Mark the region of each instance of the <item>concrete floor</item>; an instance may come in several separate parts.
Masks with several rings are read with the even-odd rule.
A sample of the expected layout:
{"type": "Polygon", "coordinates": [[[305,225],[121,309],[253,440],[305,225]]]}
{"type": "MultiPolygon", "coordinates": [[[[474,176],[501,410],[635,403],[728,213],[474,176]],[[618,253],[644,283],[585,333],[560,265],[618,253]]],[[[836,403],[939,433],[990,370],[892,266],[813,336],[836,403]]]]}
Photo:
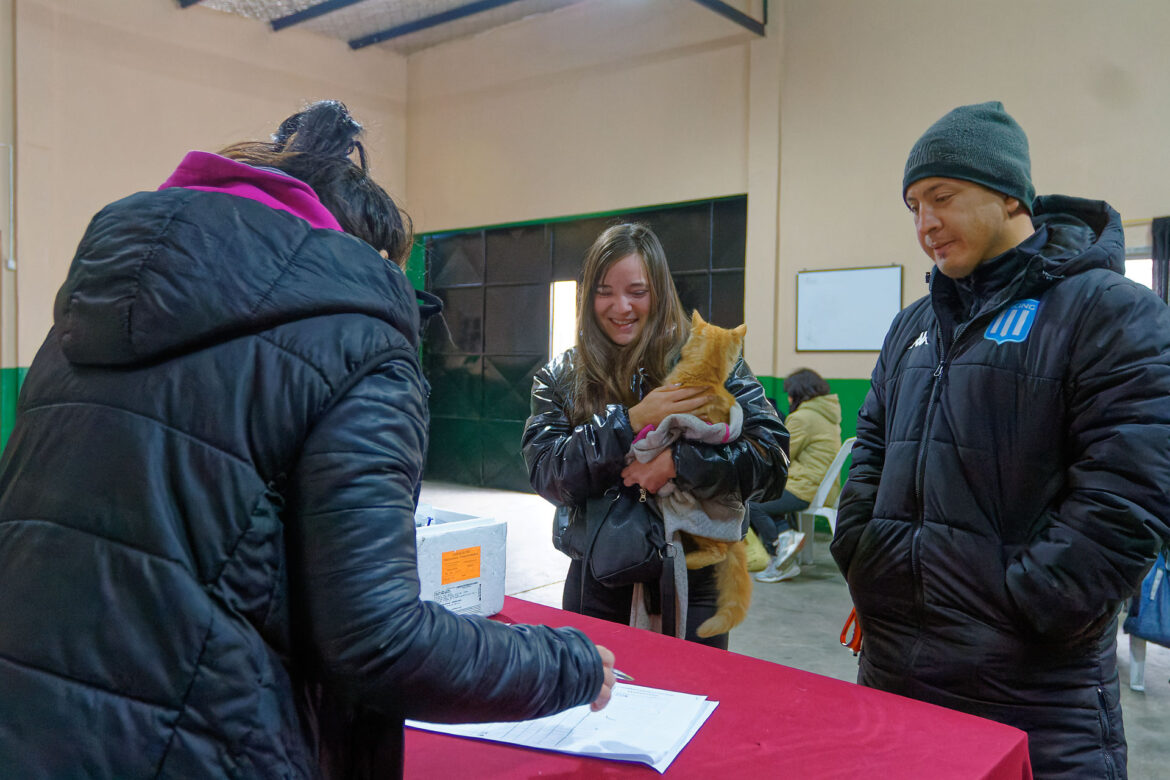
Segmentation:
{"type": "MultiPolygon", "coordinates": [[[[814,547],[814,566],[802,566],[802,574],[791,582],[756,585],[747,621],[732,631],[729,650],[850,682],[856,680],[856,659],[837,640],[851,604],[845,582],[828,553],[828,535],[818,535],[814,547]]],[[[536,495],[439,483],[424,483],[420,500],[436,507],[484,517],[504,518],[508,524],[505,594],[558,608],[568,560],[551,546],[552,505],[536,495]]],[[[1129,636],[1119,631],[1118,648],[1124,721],[1129,749],[1129,777],[1133,780],[1153,780],[1170,776],[1170,649],[1148,643],[1144,694],[1129,689],[1129,636]]]]}

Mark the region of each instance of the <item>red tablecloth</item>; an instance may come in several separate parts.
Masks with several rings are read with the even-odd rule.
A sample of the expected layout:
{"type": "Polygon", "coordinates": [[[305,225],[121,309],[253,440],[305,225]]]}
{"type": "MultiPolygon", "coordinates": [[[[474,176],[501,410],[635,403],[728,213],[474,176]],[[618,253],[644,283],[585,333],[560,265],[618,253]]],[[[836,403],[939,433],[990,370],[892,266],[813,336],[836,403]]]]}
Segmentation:
{"type": "MultiPolygon", "coordinates": [[[[634,676],[636,684],[704,695],[720,704],[666,772],[668,778],[761,777],[908,780],[912,778],[1031,780],[1025,732],[1005,725],[800,670],[643,631],[508,597],[497,620],[577,627],[615,653],[618,668],[634,676]]],[[[406,729],[405,777],[409,778],[522,778],[543,776],[566,780],[570,778],[655,777],[659,774],[647,765],[600,760],[406,729]]]]}

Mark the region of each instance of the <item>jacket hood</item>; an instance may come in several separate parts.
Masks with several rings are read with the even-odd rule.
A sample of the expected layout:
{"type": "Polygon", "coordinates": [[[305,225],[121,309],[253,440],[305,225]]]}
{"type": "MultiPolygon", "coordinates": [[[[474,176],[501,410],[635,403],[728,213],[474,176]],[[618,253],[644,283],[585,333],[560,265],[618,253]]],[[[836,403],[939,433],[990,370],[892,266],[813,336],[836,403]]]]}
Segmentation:
{"type": "Polygon", "coordinates": [[[841,408],[838,396],[834,394],[826,394],[809,399],[801,403],[797,410],[814,412],[825,418],[830,424],[839,425],[842,418],[841,408]]]}
{"type": "Polygon", "coordinates": [[[1033,206],[1033,221],[1039,230],[1042,225],[1048,229],[1048,241],[1040,253],[1046,260],[1044,270],[1055,275],[1072,275],[1096,268],[1103,268],[1123,274],[1124,264],[1124,238],[1120,215],[1105,202],[1057,195],[1037,197],[1033,206]]]}
{"type": "Polygon", "coordinates": [[[190,151],[178,167],[158,189],[162,190],[175,187],[231,194],[255,200],[276,209],[291,213],[309,222],[311,226],[341,231],[342,227],[334,216],[321,202],[314,190],[306,183],[277,169],[257,167],[207,152],[190,151]]]}
{"type": "Polygon", "coordinates": [[[414,345],[418,344],[419,316],[414,291],[402,271],[361,240],[336,230],[316,229],[299,216],[235,195],[172,187],[158,192],[139,193],[106,206],[90,223],[55,302],[54,321],[65,356],[75,364],[129,366],[187,352],[212,343],[263,331],[288,322],[332,314],[357,313],[383,320],[397,329],[414,345]]]}

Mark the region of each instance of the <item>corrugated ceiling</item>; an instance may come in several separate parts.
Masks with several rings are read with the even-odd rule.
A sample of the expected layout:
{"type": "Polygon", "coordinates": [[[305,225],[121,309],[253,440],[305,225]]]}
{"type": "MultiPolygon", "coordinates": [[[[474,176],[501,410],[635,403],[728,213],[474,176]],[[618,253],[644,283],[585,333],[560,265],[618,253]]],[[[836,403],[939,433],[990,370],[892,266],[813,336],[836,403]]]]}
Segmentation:
{"type": "Polygon", "coordinates": [[[442,23],[376,43],[403,54],[407,54],[454,39],[472,35],[536,14],[552,11],[582,0],[496,0],[492,2],[470,2],[463,0],[293,0],[195,0],[199,6],[264,21],[279,29],[292,23],[298,28],[347,41],[352,46],[363,45],[370,37],[437,17],[442,23]]]}

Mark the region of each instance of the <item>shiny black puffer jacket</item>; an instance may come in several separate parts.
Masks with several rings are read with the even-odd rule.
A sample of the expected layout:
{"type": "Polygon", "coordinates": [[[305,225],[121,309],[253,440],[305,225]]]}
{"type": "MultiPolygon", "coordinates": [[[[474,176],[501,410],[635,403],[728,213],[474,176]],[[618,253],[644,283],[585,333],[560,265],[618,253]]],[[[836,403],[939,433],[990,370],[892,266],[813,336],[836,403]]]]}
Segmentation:
{"type": "MultiPolygon", "coordinates": [[[[584,423],[571,425],[575,348],[554,358],[534,377],[530,415],[523,436],[523,453],[534,490],[549,501],[568,510],[567,524],[583,523],[586,499],[603,495],[608,488],[622,484],[620,475],[635,434],[630,428],[627,408],[613,403],[584,423]]],[[[765,395],[762,386],[741,358],[725,385],[742,407],[744,417],[741,437],[725,445],[711,445],[681,440],[672,446],[678,487],[702,499],[733,493],[743,500],[771,500],[782,492],[787,474],[788,434],[765,395]]],[[[565,524],[554,524],[554,546],[571,557],[580,558],[584,553],[565,540],[582,537],[581,533],[561,536],[565,524]]],[[[654,388],[637,387],[639,397],[654,388]]]]}
{"type": "Polygon", "coordinates": [[[865,633],[858,682],[997,720],[1027,730],[1036,777],[1118,777],[1126,770],[1115,655],[1117,607],[1140,582],[1162,539],[1170,537],[1170,311],[1152,292],[1122,277],[1123,246],[1119,216],[1104,203],[1052,196],[1035,201],[1039,234],[958,284],[934,271],[930,294],[899,314],[888,332],[860,418],[849,479],[842,493],[832,553],[847,579],[865,633]]]}
{"type": "Polygon", "coordinates": [[[391,777],[401,772],[402,718],[475,721],[538,716],[594,699],[602,682],[600,657],[579,631],[513,626],[455,615],[419,598],[412,505],[426,442],[426,390],[416,356],[419,313],[406,276],[357,239],[234,195],[169,189],[135,195],[106,207],[92,221],[57,300],[54,327],[29,370],[0,472],[0,774],[23,778],[296,778],[332,775],[391,777]]]}

